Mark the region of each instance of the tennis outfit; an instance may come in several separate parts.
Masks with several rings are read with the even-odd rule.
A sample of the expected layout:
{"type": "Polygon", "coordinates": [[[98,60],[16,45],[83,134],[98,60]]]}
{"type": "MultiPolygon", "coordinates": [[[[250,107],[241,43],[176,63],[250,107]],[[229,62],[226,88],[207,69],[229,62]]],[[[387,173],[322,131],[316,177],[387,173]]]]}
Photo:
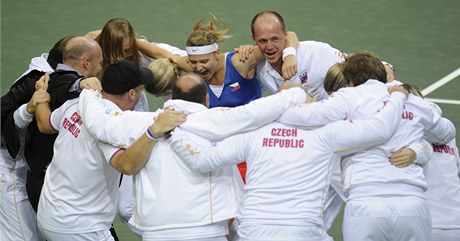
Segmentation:
{"type": "MultiPolygon", "coordinates": [[[[416,143],[420,143],[425,131],[440,142],[447,142],[455,137],[455,128],[451,122],[435,113],[428,103],[413,95],[409,95],[402,117],[402,121],[399,128],[390,140],[383,145],[356,153],[342,160],[341,164],[343,189],[347,199],[343,226],[344,240],[431,240],[431,220],[428,209],[428,204],[423,194],[427,189],[421,166],[413,164],[405,168],[397,168],[391,165],[388,160],[391,153],[405,146],[416,143]]],[[[386,85],[376,80],[370,80],[357,87],[341,89],[324,102],[298,106],[290,109],[280,119],[292,124],[319,125],[337,120],[346,119],[357,120],[371,116],[381,109],[387,100],[388,96],[386,85]]]]}
{"type": "Polygon", "coordinates": [[[323,86],[324,78],[330,67],[336,63],[343,61],[344,54],[329,45],[330,44],[314,41],[302,41],[297,48],[296,57],[298,69],[298,73],[289,80],[285,81],[283,77],[266,61],[259,63],[256,68],[257,72],[257,76],[265,90],[275,94],[285,82],[292,82],[302,84],[308,93],[312,94],[317,101],[325,99],[328,95],[323,86]]]}
{"type": "MultiPolygon", "coordinates": [[[[92,236],[97,237],[106,237],[116,213],[117,195],[118,186],[120,179],[120,173],[112,167],[104,157],[103,153],[110,153],[114,154],[120,149],[106,144],[100,143],[85,130],[82,119],[78,112],[78,99],[73,99],[66,102],[59,108],[52,112],[50,119],[50,124],[59,133],[54,145],[54,155],[52,161],[48,167],[38,207],[37,218],[40,231],[47,240],[80,240],[84,237],[92,236]]],[[[114,103],[104,100],[105,104],[110,108],[120,110],[114,103]]],[[[109,241],[114,239],[107,236],[109,241]]]]}
{"type": "Polygon", "coordinates": [[[299,129],[275,122],[267,125],[257,130],[233,136],[220,142],[206,143],[196,141],[196,136],[186,131],[176,130],[171,141],[172,146],[186,164],[202,174],[219,170],[245,160],[248,165],[247,182],[245,186],[245,193],[238,230],[240,240],[248,241],[275,240],[315,240],[320,241],[333,240],[327,234],[324,225],[323,214],[329,186],[329,180],[334,162],[338,162],[341,152],[352,153],[355,147],[362,149],[374,145],[382,144],[389,139],[399,124],[405,97],[402,93],[395,93],[387,107],[371,120],[367,121],[340,121],[315,130],[305,130],[299,129]]]}
{"type": "MultiPolygon", "coordinates": [[[[224,168],[215,172],[199,174],[192,170],[178,158],[169,145],[168,141],[160,140],[155,146],[149,160],[146,165],[138,174],[134,175],[134,193],[135,197],[133,218],[129,222],[143,232],[143,240],[169,240],[173,239],[192,240],[222,240],[228,232],[226,220],[233,218],[238,216],[239,204],[242,194],[242,182],[236,168],[224,168]]],[[[165,103],[165,107],[173,107],[177,110],[186,111],[189,115],[183,128],[199,133],[202,137],[197,137],[198,141],[209,143],[205,138],[219,139],[240,132],[254,129],[275,119],[290,106],[305,101],[305,92],[299,88],[294,88],[269,97],[259,99],[247,105],[234,108],[219,108],[207,109],[204,105],[178,100],[171,100],[165,103]]],[[[90,132],[102,141],[119,146],[127,147],[143,134],[152,123],[153,117],[159,113],[147,113],[128,111],[121,113],[101,105],[100,98],[90,91],[84,90],[81,94],[80,108],[85,125],[90,132]],[[122,123],[130,123],[130,127],[126,128],[122,123]]]]}
{"type": "MultiPolygon", "coordinates": [[[[218,86],[208,85],[209,103],[209,107],[234,107],[246,104],[262,96],[262,89],[256,74],[252,79],[247,79],[242,76],[233,65],[232,58],[235,53],[233,52],[225,53],[225,77],[223,86],[218,86]]],[[[246,163],[242,163],[238,164],[239,170],[244,182],[245,181],[246,171],[246,163]]]]}
{"type": "Polygon", "coordinates": [[[231,58],[236,53],[230,52],[225,54],[225,77],[223,86],[218,88],[222,88],[220,93],[213,92],[213,87],[208,84],[208,88],[210,108],[215,107],[234,107],[246,104],[253,100],[257,99],[261,97],[261,87],[258,80],[256,76],[251,79],[247,79],[242,76],[236,69],[233,65],[231,58]]]}
{"type": "Polygon", "coordinates": [[[458,169],[459,154],[455,139],[444,145],[431,144],[434,152],[431,160],[423,167],[428,188],[425,194],[429,204],[430,213],[432,218],[432,241],[449,241],[460,240],[460,185],[458,169]]]}

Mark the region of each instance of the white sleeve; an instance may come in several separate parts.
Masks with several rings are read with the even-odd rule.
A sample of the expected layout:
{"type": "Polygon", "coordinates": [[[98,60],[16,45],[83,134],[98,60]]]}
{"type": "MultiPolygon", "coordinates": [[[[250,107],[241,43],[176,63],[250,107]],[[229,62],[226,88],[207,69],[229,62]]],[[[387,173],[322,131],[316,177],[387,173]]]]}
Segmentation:
{"type": "Polygon", "coordinates": [[[335,121],[342,120],[346,119],[348,110],[348,103],[351,98],[347,98],[346,94],[340,90],[327,99],[321,102],[315,102],[310,104],[306,104],[296,105],[288,109],[277,121],[289,125],[303,126],[308,127],[321,126],[335,121]]]}
{"type": "Polygon", "coordinates": [[[458,147],[457,146],[455,147],[456,151],[456,155],[457,165],[458,173],[460,176],[460,159],[458,151],[458,147]]]}
{"type": "Polygon", "coordinates": [[[395,92],[391,96],[384,108],[382,109],[370,119],[366,120],[350,120],[340,121],[330,124],[325,127],[327,133],[324,138],[328,139],[332,148],[334,153],[339,153],[342,155],[347,155],[369,147],[385,143],[394,133],[398,127],[401,120],[404,104],[406,98],[405,95],[399,92],[395,92]]]}
{"type": "Polygon", "coordinates": [[[422,142],[409,145],[408,148],[412,150],[416,153],[416,159],[414,163],[418,164],[422,166],[426,165],[426,164],[432,157],[434,152],[433,149],[432,145],[425,140],[422,140],[422,142]]]}
{"type": "Polygon", "coordinates": [[[306,99],[306,93],[300,88],[291,88],[272,95],[255,100],[245,105],[232,108],[214,108],[204,111],[191,114],[187,118],[187,122],[181,125],[181,127],[191,132],[210,140],[220,140],[232,135],[253,130],[273,121],[292,105],[304,103],[306,99]]]}
{"type": "Polygon", "coordinates": [[[186,51],[178,48],[178,47],[173,46],[165,43],[156,43],[158,47],[162,48],[170,52],[174,55],[183,56],[181,57],[186,56],[188,55],[186,51]]]}
{"type": "Polygon", "coordinates": [[[456,129],[453,123],[449,120],[440,116],[436,113],[435,116],[432,121],[432,125],[429,127],[425,129],[426,134],[425,135],[428,141],[433,142],[431,143],[445,144],[452,140],[456,135],[456,129]]]}
{"type": "Polygon", "coordinates": [[[22,129],[26,127],[25,126],[33,120],[33,116],[35,115],[27,113],[26,109],[27,103],[26,103],[22,105],[14,112],[13,116],[15,125],[18,129],[22,129]]]}
{"type": "Polygon", "coordinates": [[[126,148],[136,141],[154,121],[154,117],[158,115],[158,113],[129,111],[118,111],[108,108],[104,103],[101,97],[97,92],[90,90],[83,90],[81,94],[80,93],[79,111],[86,129],[92,136],[101,141],[116,146],[126,148]]]}
{"type": "Polygon", "coordinates": [[[119,148],[112,145],[101,142],[97,142],[98,147],[101,151],[103,155],[105,160],[110,164],[110,162],[113,157],[118,151],[123,150],[123,148],[119,148]]]}
{"type": "MultiPolygon", "coordinates": [[[[441,116],[436,109],[435,109],[426,101],[422,99],[418,100],[425,102],[425,108],[421,111],[427,111],[429,116],[432,116],[428,123],[426,123],[425,128],[425,137],[427,141],[431,143],[442,144],[446,144],[456,137],[456,130],[454,124],[449,120],[441,116]]],[[[417,97],[413,99],[418,99],[417,97]]],[[[411,96],[408,97],[411,98],[411,96]]]]}
{"type": "Polygon", "coordinates": [[[453,147],[455,152],[455,157],[457,165],[458,173],[460,176],[460,160],[458,147],[456,143],[456,140],[455,139],[451,142],[455,144],[454,145],[453,147]]]}
{"type": "Polygon", "coordinates": [[[64,115],[67,113],[65,112],[79,100],[77,99],[72,99],[65,102],[58,108],[51,112],[51,113],[49,117],[49,123],[52,128],[56,131],[59,132],[59,130],[63,128],[62,127],[67,120],[65,120],[64,115]]]}
{"type": "Polygon", "coordinates": [[[249,135],[247,133],[235,135],[218,142],[213,142],[206,146],[198,143],[191,138],[188,133],[178,128],[170,139],[170,144],[172,148],[188,166],[197,171],[203,173],[209,172],[224,167],[233,165],[242,162],[246,159],[245,154],[247,146],[245,140],[245,135],[249,135]]]}

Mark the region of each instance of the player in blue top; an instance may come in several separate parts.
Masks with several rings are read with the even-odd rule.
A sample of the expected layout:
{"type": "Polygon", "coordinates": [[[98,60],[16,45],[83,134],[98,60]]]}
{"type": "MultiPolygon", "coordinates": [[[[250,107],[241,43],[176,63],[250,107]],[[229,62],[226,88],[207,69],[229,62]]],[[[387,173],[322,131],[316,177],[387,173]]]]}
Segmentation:
{"type": "MultiPolygon", "coordinates": [[[[242,59],[233,52],[221,53],[218,43],[229,37],[226,33],[228,28],[219,29],[220,21],[212,14],[212,20],[206,23],[201,18],[196,22],[190,35],[187,40],[186,46],[189,62],[194,72],[207,81],[210,101],[210,107],[222,106],[225,107],[234,107],[248,103],[253,100],[261,97],[262,93],[260,84],[255,75],[256,64],[265,59],[259,51],[253,51],[241,56],[248,56],[242,59]]],[[[297,65],[294,56],[291,62],[285,63],[286,65],[296,69],[297,65]]],[[[295,33],[291,33],[293,37],[296,39],[295,33]]]]}

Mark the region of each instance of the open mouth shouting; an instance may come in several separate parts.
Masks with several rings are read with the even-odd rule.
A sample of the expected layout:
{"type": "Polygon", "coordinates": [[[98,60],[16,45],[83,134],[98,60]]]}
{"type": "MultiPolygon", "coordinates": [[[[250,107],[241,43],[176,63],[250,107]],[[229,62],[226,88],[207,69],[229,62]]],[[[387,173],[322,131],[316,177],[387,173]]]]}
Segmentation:
{"type": "Polygon", "coordinates": [[[205,69],[203,69],[199,71],[195,70],[194,72],[204,79],[207,79],[205,80],[209,79],[210,71],[205,69]]]}
{"type": "Polygon", "coordinates": [[[277,51],[275,50],[271,51],[267,51],[265,52],[266,58],[269,62],[276,61],[277,61],[277,51]]]}

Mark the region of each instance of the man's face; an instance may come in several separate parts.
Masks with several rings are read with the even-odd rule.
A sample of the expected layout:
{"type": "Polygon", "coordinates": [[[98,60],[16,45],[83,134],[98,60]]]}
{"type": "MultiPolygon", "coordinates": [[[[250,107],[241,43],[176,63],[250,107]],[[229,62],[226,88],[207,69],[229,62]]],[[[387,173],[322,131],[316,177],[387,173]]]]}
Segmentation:
{"type": "Polygon", "coordinates": [[[189,55],[188,57],[189,63],[193,70],[193,72],[197,74],[204,79],[208,81],[212,78],[217,70],[218,64],[217,55],[218,57],[219,51],[217,51],[212,53],[199,55],[189,55]]]}
{"type": "Polygon", "coordinates": [[[94,48],[93,47],[92,53],[88,59],[87,74],[85,77],[96,77],[101,78],[102,67],[102,63],[103,59],[101,48],[98,46],[94,48]]]}
{"type": "Polygon", "coordinates": [[[133,110],[140,99],[142,95],[143,90],[144,92],[144,87],[145,86],[141,85],[137,87],[136,86],[133,97],[132,105],[130,109],[133,110]]]}
{"type": "Polygon", "coordinates": [[[287,33],[282,27],[280,23],[274,18],[269,16],[264,16],[256,20],[254,24],[254,34],[253,39],[266,59],[270,64],[274,64],[282,60],[282,52],[285,47],[286,43],[287,33]]]}

